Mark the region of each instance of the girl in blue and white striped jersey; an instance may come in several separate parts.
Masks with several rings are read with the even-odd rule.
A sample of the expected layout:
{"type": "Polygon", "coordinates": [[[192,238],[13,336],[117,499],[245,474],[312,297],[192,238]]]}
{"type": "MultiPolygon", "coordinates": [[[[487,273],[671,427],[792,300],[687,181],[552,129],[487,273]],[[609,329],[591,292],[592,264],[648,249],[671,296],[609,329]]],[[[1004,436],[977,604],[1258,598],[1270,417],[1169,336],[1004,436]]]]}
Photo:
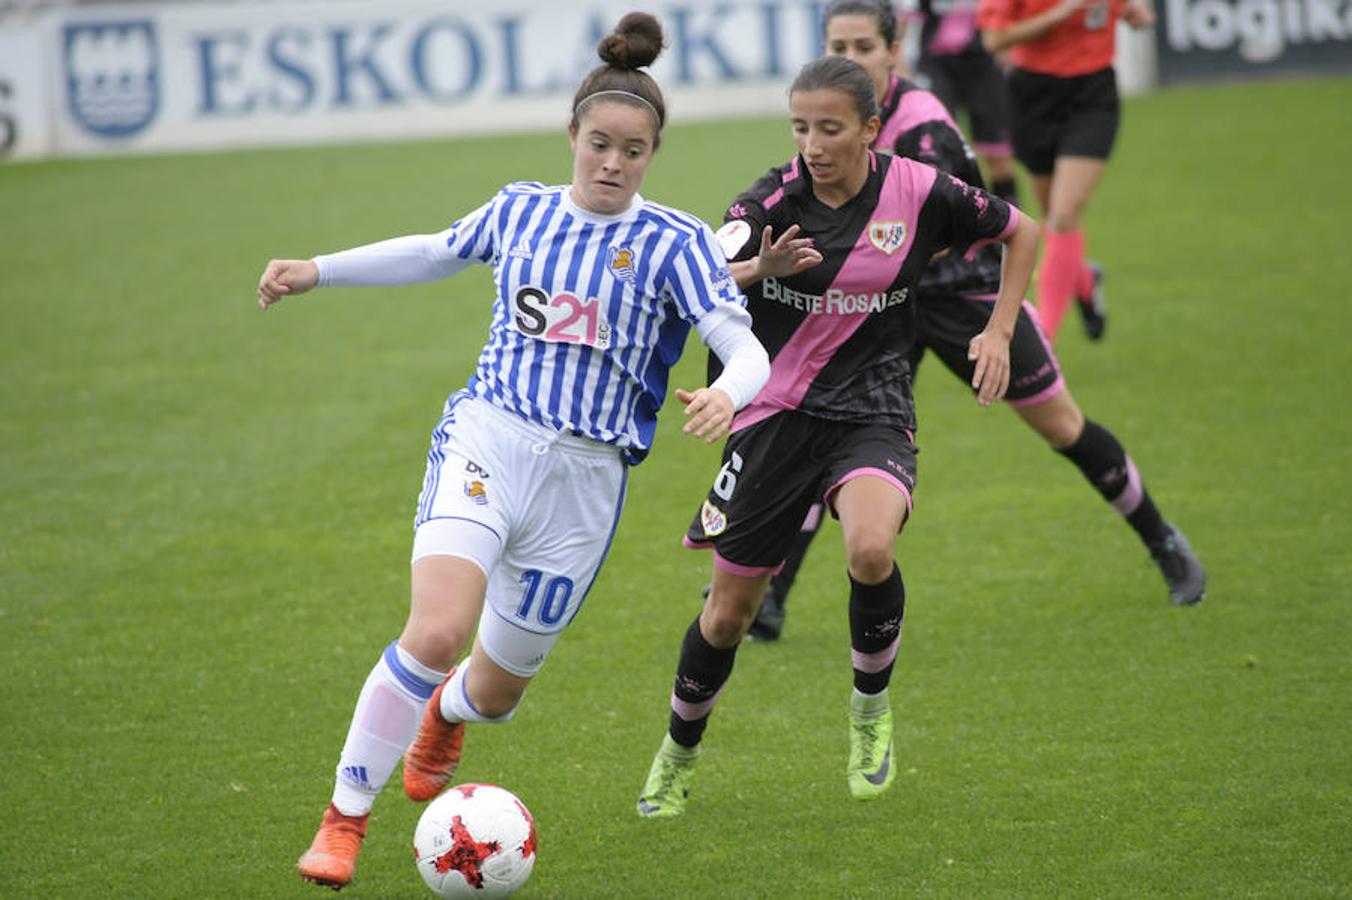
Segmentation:
{"type": "Polygon", "coordinates": [[[671,367],[680,356],[691,325],[726,366],[712,386],[675,393],[685,405],[686,432],[712,442],[725,436],[734,412],[753,399],[770,374],[766,352],[752,334],[744,298],[709,227],[691,215],[644,200],[637,191],[658,144],[665,116],[661,90],[645,71],[662,47],[661,28],[651,16],[631,12],[597,48],[604,63],[587,76],[575,97],[569,135],[574,161],[571,185],[512,184],[441,233],[398,238],[309,260],[273,260],[261,278],[258,294],[263,307],[317,286],[388,285],[440,280],[476,263],[492,265],[496,292],[489,338],[467,387],[451,396],[435,430],[415,523],[411,611],[403,633],[380,657],[359,697],[338,768],[335,791],[319,832],[298,866],[307,881],[338,887],[350,881],[373,801],[403,754],[405,792],[414,800],[430,800],[450,781],[459,757],[465,722],[506,722],[561,631],[572,621],[592,586],[611,542],[623,499],[627,468],[648,454],[671,367]],[[470,655],[448,674],[474,634],[470,655]]]}

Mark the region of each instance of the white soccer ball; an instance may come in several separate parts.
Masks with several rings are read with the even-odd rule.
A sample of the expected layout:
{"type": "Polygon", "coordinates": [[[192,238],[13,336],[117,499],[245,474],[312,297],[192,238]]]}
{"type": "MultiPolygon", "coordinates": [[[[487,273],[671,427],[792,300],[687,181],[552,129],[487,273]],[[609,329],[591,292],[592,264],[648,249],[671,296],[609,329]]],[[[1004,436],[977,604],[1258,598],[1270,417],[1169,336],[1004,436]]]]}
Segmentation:
{"type": "Polygon", "coordinates": [[[418,871],[434,893],[443,898],[500,898],[509,896],[523,886],[532,872],[536,858],[537,841],[533,818],[525,806],[514,794],[498,786],[483,784],[465,784],[455,786],[432,801],[424,811],[415,830],[414,841],[415,858],[418,871]]]}

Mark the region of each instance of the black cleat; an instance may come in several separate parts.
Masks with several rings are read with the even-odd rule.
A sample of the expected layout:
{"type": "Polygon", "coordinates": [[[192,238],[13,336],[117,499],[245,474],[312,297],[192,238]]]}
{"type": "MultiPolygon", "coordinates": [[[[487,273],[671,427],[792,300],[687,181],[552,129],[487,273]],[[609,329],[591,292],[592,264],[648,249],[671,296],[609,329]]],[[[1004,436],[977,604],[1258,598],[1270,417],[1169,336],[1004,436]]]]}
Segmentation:
{"type": "Polygon", "coordinates": [[[761,605],[754,620],[749,629],[748,634],[753,639],[764,641],[778,640],[782,632],[786,616],[785,604],[783,599],[771,586],[767,586],[761,605]]]}
{"type": "Polygon", "coordinates": [[[1093,284],[1088,296],[1078,296],[1076,306],[1080,313],[1084,330],[1091,341],[1099,341],[1106,331],[1107,313],[1103,290],[1103,270],[1097,263],[1090,263],[1089,267],[1093,274],[1093,284]]]}
{"type": "Polygon", "coordinates": [[[1194,605],[1205,597],[1206,575],[1202,565],[1191,548],[1184,534],[1173,525],[1166,523],[1168,534],[1162,543],[1150,547],[1151,556],[1166,580],[1172,602],[1176,605],[1194,605]]]}

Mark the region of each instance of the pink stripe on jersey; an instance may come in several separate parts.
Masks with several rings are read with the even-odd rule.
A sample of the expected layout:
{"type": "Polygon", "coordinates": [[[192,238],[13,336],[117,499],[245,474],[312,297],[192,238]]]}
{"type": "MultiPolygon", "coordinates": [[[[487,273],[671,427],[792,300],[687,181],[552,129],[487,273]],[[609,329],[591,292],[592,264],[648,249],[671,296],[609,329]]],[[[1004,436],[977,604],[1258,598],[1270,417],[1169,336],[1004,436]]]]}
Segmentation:
{"type": "MultiPolygon", "coordinates": [[[[800,173],[798,159],[796,155],[791,162],[790,169],[782,175],[782,184],[786,185],[797,179],[800,173]]],[[[762,206],[767,211],[771,209],[783,199],[784,193],[784,189],[781,187],[773,192],[763,201],[762,206]]]]}
{"type": "Polygon", "coordinates": [[[1140,476],[1129,455],[1126,459],[1126,465],[1128,482],[1121,494],[1110,502],[1113,507],[1123,516],[1128,516],[1135,512],[1143,499],[1144,491],[1140,476]]]}
{"type": "Polygon", "coordinates": [[[955,10],[943,14],[936,30],[928,46],[928,51],[935,55],[950,55],[958,53],[965,49],[977,32],[975,8],[955,10]]]}
{"type": "MultiPolygon", "coordinates": [[[[831,296],[851,297],[868,296],[890,291],[912,246],[920,210],[928,197],[938,173],[935,169],[909,160],[892,157],[868,225],[862,231],[827,292],[828,304],[831,296]],[[875,246],[869,234],[873,223],[904,223],[905,233],[902,244],[889,253],[875,246]]],[[[800,326],[772,359],[770,379],[754,400],[735,417],[732,431],[741,430],[780,411],[799,408],[812,383],[846,341],[870,318],[870,311],[838,312],[807,313],[800,326]]]]}
{"type": "Polygon", "coordinates": [[[887,649],[871,653],[865,653],[851,648],[852,666],[855,670],[868,674],[873,674],[883,671],[895,661],[899,646],[900,633],[887,649]]]}
{"type": "MultiPolygon", "coordinates": [[[[915,89],[904,94],[894,112],[883,125],[874,146],[890,151],[895,148],[897,141],[902,134],[926,122],[938,121],[957,131],[957,126],[947,109],[939,99],[931,92],[915,89]]],[[[899,79],[893,75],[893,84],[889,92],[889,97],[899,89],[899,79]]]]}

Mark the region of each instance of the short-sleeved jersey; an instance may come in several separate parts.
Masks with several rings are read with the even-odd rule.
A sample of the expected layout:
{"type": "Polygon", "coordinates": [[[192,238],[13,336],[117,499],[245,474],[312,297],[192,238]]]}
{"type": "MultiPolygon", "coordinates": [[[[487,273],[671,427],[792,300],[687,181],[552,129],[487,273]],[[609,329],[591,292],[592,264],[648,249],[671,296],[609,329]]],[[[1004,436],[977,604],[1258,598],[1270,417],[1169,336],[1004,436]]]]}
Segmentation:
{"type": "MultiPolygon", "coordinates": [[[[1009,49],[1009,61],[1019,68],[1038,73],[1062,77],[1073,77],[1105,69],[1112,65],[1115,49],[1115,26],[1120,13],[1120,0],[1090,0],[1085,6],[1035,40],[1017,44],[1009,49]]],[[[1059,0],[979,0],[978,25],[982,30],[1003,30],[1015,23],[1032,17],[1056,6],[1059,0]]]]}
{"type": "MultiPolygon", "coordinates": [[[[985,183],[977,159],[948,110],[936,96],[907,80],[894,75],[880,111],[882,124],[875,146],[901,156],[920,161],[957,177],[968,184],[985,190],[985,183]]],[[[951,253],[931,262],[920,279],[918,289],[922,297],[994,293],[998,291],[1001,273],[1002,251],[998,245],[988,244],[977,248],[967,259],[961,254],[951,253]]]]}
{"type": "Polygon", "coordinates": [[[448,250],[459,258],[493,265],[496,294],[489,337],[467,390],[531,421],[623,448],[630,463],[639,463],[652,445],[657,415],[667,391],[669,369],[681,355],[691,325],[720,305],[746,306],[711,229],[698,218],[636,197],[627,212],[603,217],[574,205],[568,187],[518,183],[506,186],[489,202],[452,225],[445,233],[448,250]]]}
{"type": "Polygon", "coordinates": [[[1015,226],[1017,213],[1003,201],[927,165],[888,154],[870,152],[868,179],[859,194],[837,209],[814,197],[811,176],[801,157],[769,171],[729,207],[719,237],[733,261],[747,260],[759,252],[762,229],[769,224],[774,239],[795,223],[823,256],[822,263],[787,278],[765,278],[746,290],[755,333],[771,356],[771,376],[762,391],[734,420],[735,431],[787,409],[828,420],[893,424],[915,428],[909,358],[915,338],[914,289],[932,255],[948,247],[960,254],[975,242],[1001,237],[1015,226]]]}

